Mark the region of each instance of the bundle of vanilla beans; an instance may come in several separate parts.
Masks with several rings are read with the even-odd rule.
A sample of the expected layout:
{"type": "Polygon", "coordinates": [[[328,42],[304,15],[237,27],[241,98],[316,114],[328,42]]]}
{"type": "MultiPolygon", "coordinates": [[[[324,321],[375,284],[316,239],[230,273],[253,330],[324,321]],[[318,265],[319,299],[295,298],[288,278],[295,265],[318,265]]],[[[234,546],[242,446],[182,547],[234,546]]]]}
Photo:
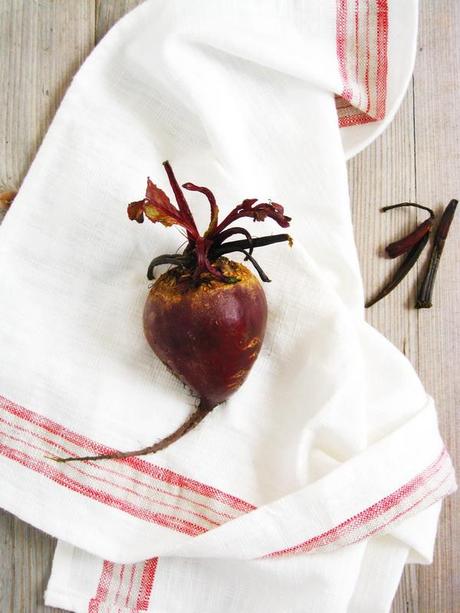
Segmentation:
{"type": "Polygon", "coordinates": [[[430,258],[423,279],[417,293],[415,308],[430,308],[432,304],[432,294],[436,275],[446,239],[459,201],[452,199],[442,213],[440,220],[434,232],[432,232],[435,222],[435,214],[430,208],[413,203],[402,203],[382,208],[382,212],[403,207],[414,207],[429,212],[429,217],[416,227],[410,234],[387,246],[385,250],[388,256],[392,259],[405,254],[400,266],[396,270],[391,278],[377,294],[365,304],[367,309],[389,294],[404,278],[416,263],[420,255],[427,244],[432,233],[434,237],[430,258]]]}

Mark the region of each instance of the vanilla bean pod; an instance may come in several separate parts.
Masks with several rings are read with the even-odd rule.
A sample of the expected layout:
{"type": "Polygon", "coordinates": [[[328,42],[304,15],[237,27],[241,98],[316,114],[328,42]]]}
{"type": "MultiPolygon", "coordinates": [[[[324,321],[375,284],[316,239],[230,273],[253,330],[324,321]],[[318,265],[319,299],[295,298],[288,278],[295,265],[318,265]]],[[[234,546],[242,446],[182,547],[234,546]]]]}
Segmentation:
{"type": "Polygon", "coordinates": [[[370,300],[365,304],[365,308],[369,308],[389,294],[405,277],[415,264],[427,243],[430,235],[427,232],[411,249],[407,254],[399,268],[395,272],[391,279],[374,298],[370,300]]]}
{"type": "Polygon", "coordinates": [[[439,264],[451,223],[455,213],[458,201],[452,198],[443,213],[436,232],[434,243],[431,253],[427,271],[418,292],[416,301],[415,308],[430,308],[432,305],[432,293],[439,264]]]}

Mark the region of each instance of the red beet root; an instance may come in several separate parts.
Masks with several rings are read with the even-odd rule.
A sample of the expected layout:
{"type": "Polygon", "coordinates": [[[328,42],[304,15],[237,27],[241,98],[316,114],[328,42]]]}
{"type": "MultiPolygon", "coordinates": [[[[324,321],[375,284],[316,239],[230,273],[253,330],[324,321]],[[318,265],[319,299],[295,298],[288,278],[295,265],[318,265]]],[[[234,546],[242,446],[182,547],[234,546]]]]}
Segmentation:
{"type": "Polygon", "coordinates": [[[256,204],[257,199],[245,199],[219,224],[217,203],[211,191],[188,182],[182,186],[188,190],[202,192],[210,202],[211,220],[205,235],[200,236],[183,193],[176,180],[169,163],[164,162],[165,168],[178,204],[177,208],[171,204],[167,195],[148,179],[146,198],[128,205],[128,216],[142,224],[145,216],[166,226],[179,225],[187,232],[188,244],[182,254],[168,254],[154,258],[148,269],[148,278],[153,279],[154,268],[162,263],[175,265],[154,283],[147,298],[143,318],[145,336],[154,352],[192,391],[199,399],[199,405],[186,421],[173,433],[152,445],[139,450],[95,456],[64,458],[52,458],[60,462],[83,460],[116,459],[153,453],[165,448],[195,427],[214,407],[223,402],[242,385],[259,353],[264,338],[267,316],[267,305],[265,295],[259,282],[246,266],[223,257],[224,252],[240,251],[251,261],[263,281],[270,281],[251,254],[254,248],[285,240],[291,242],[289,235],[279,235],[254,239],[245,228],[227,227],[238,218],[249,217],[256,221],[264,221],[268,216],[284,227],[289,226],[290,218],[285,216],[282,206],[272,202],[256,204]],[[225,242],[236,234],[244,235],[244,240],[225,242]]]}
{"type": "Polygon", "coordinates": [[[234,284],[225,284],[209,275],[209,279],[195,287],[190,273],[181,273],[177,267],[162,275],[151,289],[144,309],[144,329],[147,340],[156,354],[200,399],[200,409],[207,411],[226,400],[243,383],[261,348],[266,326],[267,306],[265,295],[256,277],[243,265],[220,258],[215,264],[225,275],[238,277],[240,281],[234,284]]]}

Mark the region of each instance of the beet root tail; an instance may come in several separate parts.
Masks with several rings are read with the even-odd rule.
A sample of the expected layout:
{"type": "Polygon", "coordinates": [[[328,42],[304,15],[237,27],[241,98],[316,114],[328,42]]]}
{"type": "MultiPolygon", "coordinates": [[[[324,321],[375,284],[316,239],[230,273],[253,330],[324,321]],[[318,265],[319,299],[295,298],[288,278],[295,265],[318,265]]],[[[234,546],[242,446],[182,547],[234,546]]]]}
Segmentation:
{"type": "Polygon", "coordinates": [[[132,451],[122,452],[116,452],[100,455],[79,457],[79,456],[66,457],[52,456],[45,456],[59,463],[65,463],[77,461],[93,461],[106,460],[123,459],[131,457],[153,454],[168,447],[192,430],[212,411],[215,405],[210,405],[207,401],[201,400],[200,404],[182,425],[168,436],[153,444],[147,447],[132,451]]]}

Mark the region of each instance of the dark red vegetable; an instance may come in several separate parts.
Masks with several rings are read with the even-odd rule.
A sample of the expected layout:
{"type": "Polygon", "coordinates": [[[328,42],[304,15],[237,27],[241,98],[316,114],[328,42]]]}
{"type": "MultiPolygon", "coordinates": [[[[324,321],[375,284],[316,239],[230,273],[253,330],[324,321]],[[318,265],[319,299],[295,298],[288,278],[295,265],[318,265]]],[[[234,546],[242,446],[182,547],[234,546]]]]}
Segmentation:
{"type": "Polygon", "coordinates": [[[240,279],[237,283],[225,284],[210,275],[207,281],[196,286],[193,282],[193,273],[175,267],[161,276],[151,289],[144,309],[144,329],[147,340],[158,357],[193,390],[200,399],[200,409],[207,412],[224,401],[243,383],[259,352],[264,337],[267,317],[267,305],[264,291],[255,276],[244,266],[221,257],[215,262],[215,266],[222,274],[240,279]]]}
{"type": "Polygon", "coordinates": [[[195,427],[214,407],[223,402],[242,385],[259,353],[264,338],[267,316],[267,305],[264,291],[256,277],[242,264],[227,259],[223,254],[235,251],[241,251],[254,266],[263,281],[268,282],[268,278],[252,255],[255,248],[282,241],[292,241],[287,234],[255,238],[243,227],[228,227],[237,219],[248,217],[256,221],[264,221],[268,216],[284,228],[289,226],[290,218],[286,216],[281,205],[270,202],[257,204],[257,199],[247,199],[237,206],[219,224],[217,200],[209,189],[186,182],[182,187],[188,190],[201,192],[209,201],[211,217],[209,226],[204,234],[200,235],[187,202],[169,163],[165,161],[164,166],[176,199],[177,207],[172,204],[166,194],[148,179],[145,198],[128,205],[129,218],[142,224],[145,217],[166,226],[177,225],[185,230],[188,241],[183,254],[164,254],[153,259],[148,269],[148,278],[153,279],[155,267],[162,264],[174,264],[152,286],[145,305],[143,319],[145,336],[156,355],[199,397],[199,404],[184,424],[166,438],[142,449],[96,456],[52,458],[60,462],[83,460],[116,459],[153,453],[165,448],[195,427]],[[225,241],[236,234],[242,235],[245,239],[229,242],[225,241]]]}

